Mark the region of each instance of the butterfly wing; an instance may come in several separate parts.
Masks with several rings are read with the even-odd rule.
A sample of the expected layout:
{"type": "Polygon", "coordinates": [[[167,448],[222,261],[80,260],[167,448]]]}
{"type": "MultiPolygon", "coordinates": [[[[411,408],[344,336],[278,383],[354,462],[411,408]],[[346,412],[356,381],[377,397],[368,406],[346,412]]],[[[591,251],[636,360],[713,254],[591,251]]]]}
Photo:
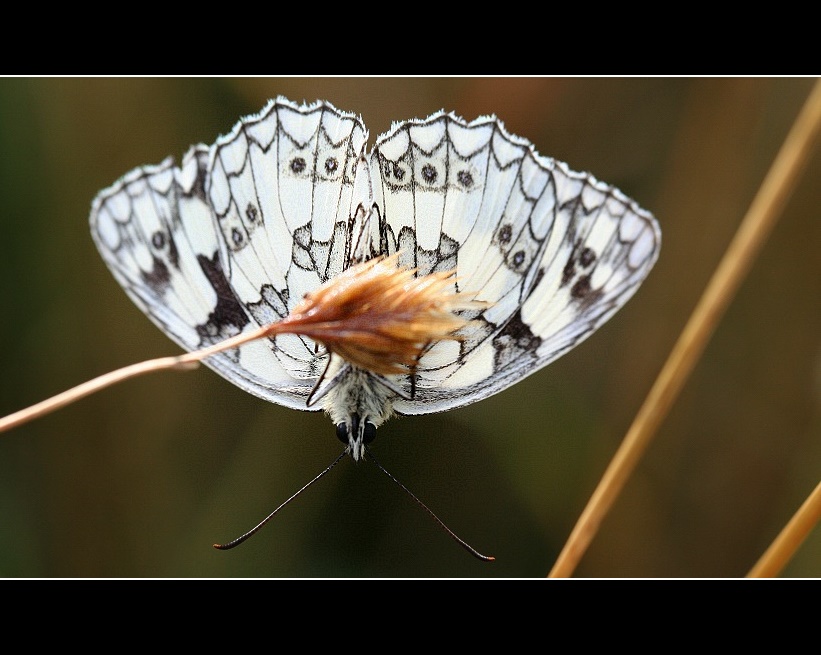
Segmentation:
{"type": "MultiPolygon", "coordinates": [[[[196,146],[186,154],[179,169],[170,157],[159,165],[138,168],[98,195],[93,203],[90,219],[92,236],[106,264],[131,299],[169,337],[186,350],[196,350],[253,328],[253,322],[233,293],[227,281],[219,255],[219,241],[211,211],[205,200],[205,183],[210,150],[204,146],[196,146]]],[[[275,361],[266,345],[255,342],[236,350],[210,357],[204,362],[236,385],[251,393],[272,401],[304,408],[304,397],[311,390],[298,387],[273,365],[275,361]]]]}
{"type": "MultiPolygon", "coordinates": [[[[96,197],[91,212],[91,233],[105,261],[128,295],[165,333],[185,349],[194,350],[284,317],[305,293],[343,270],[349,245],[348,222],[357,157],[361,156],[367,134],[360,120],[323,103],[301,107],[279,98],[256,115],[243,119],[211,148],[193,147],[178,169],[170,158],[158,166],[138,168],[96,197]]],[[[316,357],[316,345],[308,340],[288,336],[249,343],[236,350],[209,358],[205,362],[235,385],[266,400],[294,408],[307,409],[306,400],[324,366],[324,357],[316,357]]]]}
{"type": "MultiPolygon", "coordinates": [[[[284,318],[305,295],[338,274],[348,266],[351,238],[351,207],[359,202],[354,190],[367,136],[362,120],[322,102],[311,105],[296,105],[279,97],[258,114],[241,120],[227,136],[220,138],[214,146],[206,190],[215,221],[226,279],[241,306],[256,325],[266,325],[284,318]]],[[[280,335],[266,343],[285,375],[311,388],[326,367],[327,355],[318,356],[319,348],[312,340],[296,335],[280,335]]]]}
{"type": "Polygon", "coordinates": [[[393,406],[399,414],[421,414],[459,407],[498,392],[543,367],[588,337],[630,298],[656,261],[660,245],[660,231],[654,218],[619,191],[586,174],[573,172],[563,163],[538,155],[528,141],[508,134],[493,116],[467,123],[451,114],[438,113],[427,119],[400,123],[377,140],[372,156],[377,201],[383,206],[387,252],[402,251],[404,264],[418,267],[420,275],[436,270],[456,270],[458,291],[493,304],[488,309],[475,313],[473,322],[461,332],[464,340],[437,342],[418,362],[414,400],[397,400],[393,406]]]}

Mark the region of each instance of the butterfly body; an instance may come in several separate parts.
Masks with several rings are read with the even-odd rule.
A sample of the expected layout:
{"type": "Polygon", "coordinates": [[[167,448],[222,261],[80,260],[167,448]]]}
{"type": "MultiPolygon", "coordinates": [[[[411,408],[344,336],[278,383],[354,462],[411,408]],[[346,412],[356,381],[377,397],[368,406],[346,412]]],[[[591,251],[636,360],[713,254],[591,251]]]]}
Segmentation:
{"type": "Polygon", "coordinates": [[[460,407],[499,392],[554,360],[591,334],[632,296],[657,259],[661,235],[656,219],[616,189],[552,159],[539,156],[527,140],[510,135],[494,116],[468,122],[440,111],[426,119],[398,122],[367,151],[368,132],[360,119],[325,102],[301,106],[279,97],[210,146],[194,146],[177,167],[170,161],[134,170],[95,198],[91,214],[91,233],[106,263],[133,301],[173,340],[190,351],[286,318],[305,296],[360,262],[398,253],[399,263],[419,276],[454,271],[452,290],[480,303],[460,313],[471,323],[460,331],[460,339],[434,342],[405,374],[377,374],[340,360],[309,338],[291,333],[257,341],[205,360],[208,365],[237,386],[268,401],[297,409],[326,410],[356,460],[378,426],[394,414],[422,414],[460,407]]]}

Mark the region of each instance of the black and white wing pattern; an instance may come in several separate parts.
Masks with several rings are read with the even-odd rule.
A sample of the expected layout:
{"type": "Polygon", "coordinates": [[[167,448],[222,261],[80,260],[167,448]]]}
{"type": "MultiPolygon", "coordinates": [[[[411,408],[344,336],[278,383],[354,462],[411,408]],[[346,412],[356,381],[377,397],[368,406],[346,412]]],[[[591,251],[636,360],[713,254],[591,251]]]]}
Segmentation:
{"type": "MultiPolygon", "coordinates": [[[[354,177],[368,136],[360,120],[325,103],[300,107],[280,98],[269,103],[259,114],[245,118],[212,147],[198,146],[190,150],[178,169],[170,158],[159,165],[136,169],[96,197],[90,217],[92,236],[107,265],[130,297],[164,332],[186,350],[194,350],[284,317],[305,293],[342,271],[349,246],[349,208],[354,199],[354,177]]],[[[306,400],[324,366],[327,355],[317,354],[315,343],[291,335],[250,343],[235,351],[208,358],[204,362],[237,386],[268,401],[299,409],[322,409],[306,406],[306,400]]]]}
{"type": "MultiPolygon", "coordinates": [[[[240,121],[231,133],[216,142],[209,168],[207,192],[219,238],[220,256],[230,288],[257,326],[267,325],[286,317],[303,296],[343,271],[350,263],[353,226],[350,219],[357,204],[370,204],[370,190],[358,180],[368,177],[364,155],[367,133],[360,119],[324,103],[298,107],[281,98],[256,115],[240,121]]],[[[306,399],[326,365],[328,354],[318,355],[317,344],[308,338],[288,334],[265,343],[276,359],[278,375],[272,379],[268,399],[278,403],[279,387],[286,379],[300,385],[299,408],[306,409],[306,399]]]]}
{"type": "MultiPolygon", "coordinates": [[[[367,132],[361,119],[323,102],[300,106],[280,97],[256,114],[243,119],[212,146],[194,146],[177,168],[170,159],[157,166],[136,169],[96,197],[91,212],[91,231],[104,260],[133,301],[172,339],[189,351],[284,318],[305,295],[360,260],[400,251],[400,263],[424,273],[455,270],[457,290],[489,305],[466,316],[474,320],[461,330],[462,341],[439,341],[424,353],[414,374],[387,379],[357,370],[335,379],[336,388],[325,405],[333,420],[359,430],[380,424],[390,413],[421,414],[459,407],[498,392],[551,362],[589,336],[631,297],[657,260],[661,237],[656,219],[616,189],[535,152],[529,141],[509,134],[494,116],[469,122],[441,112],[424,119],[397,123],[366,153],[367,132]]],[[[266,400],[304,411],[310,393],[328,363],[328,354],[309,338],[283,334],[207,359],[206,363],[237,386],[266,400]]],[[[354,454],[360,453],[363,437],[350,437],[354,454]]]]}
{"type": "Polygon", "coordinates": [[[572,172],[564,163],[538,155],[527,140],[508,134],[496,117],[484,117],[468,123],[451,114],[437,113],[427,119],[396,123],[389,133],[378,138],[371,157],[377,202],[383,209],[387,252],[401,251],[403,264],[419,268],[420,275],[439,270],[455,270],[459,292],[490,303],[463,332],[464,341],[439,341],[421,358],[416,374],[414,400],[396,399],[394,409],[401,414],[418,414],[441,411],[471,403],[498,392],[543,367],[588,337],[631,297],[657,260],[661,236],[656,220],[618,190],[584,173],[572,172]]]}

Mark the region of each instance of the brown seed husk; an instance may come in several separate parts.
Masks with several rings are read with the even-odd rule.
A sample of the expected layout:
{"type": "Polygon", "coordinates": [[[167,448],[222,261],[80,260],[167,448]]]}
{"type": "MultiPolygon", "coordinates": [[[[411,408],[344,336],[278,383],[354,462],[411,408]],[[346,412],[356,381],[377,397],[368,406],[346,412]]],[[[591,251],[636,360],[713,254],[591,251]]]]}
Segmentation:
{"type": "Polygon", "coordinates": [[[443,339],[460,340],[456,332],[469,321],[455,314],[457,310],[487,307],[485,303],[464,298],[453,290],[453,272],[438,272],[416,278],[414,270],[397,267],[398,253],[388,257],[376,258],[354,266],[307,295],[285,319],[271,326],[269,336],[285,333],[301,334],[321,343],[329,350],[357,366],[381,374],[406,373],[413,369],[424,349],[430,344],[443,339]]]}

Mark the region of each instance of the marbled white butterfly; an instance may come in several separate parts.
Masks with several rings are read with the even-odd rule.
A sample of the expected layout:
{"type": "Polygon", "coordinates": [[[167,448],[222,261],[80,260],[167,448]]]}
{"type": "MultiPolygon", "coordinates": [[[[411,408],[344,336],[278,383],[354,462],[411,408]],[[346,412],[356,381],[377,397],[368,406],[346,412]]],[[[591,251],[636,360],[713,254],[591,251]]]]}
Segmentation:
{"type": "Polygon", "coordinates": [[[170,158],[158,165],[138,168],[96,196],[90,218],[92,235],[105,262],[132,300],[175,342],[191,351],[281,319],[308,293],[360,261],[399,252],[399,263],[420,275],[455,270],[455,290],[484,303],[483,308],[470,310],[461,340],[433,343],[406,374],[378,375],[334,357],[326,372],[330,354],[305,336],[287,335],[256,341],[205,360],[207,364],[235,385],[268,401],[298,409],[327,410],[350,454],[358,460],[378,427],[393,414],[423,414],[456,408],[495,394],[545,366],[588,337],[631,297],[657,260],[661,234],[655,218],[616,189],[551,158],[539,156],[528,140],[509,134],[493,115],[466,122],[449,112],[397,123],[367,151],[367,131],[361,119],[324,102],[301,106],[279,97],[257,114],[243,119],[212,146],[192,146],[178,168],[170,158]],[[319,380],[316,405],[306,403],[319,380]]]}

